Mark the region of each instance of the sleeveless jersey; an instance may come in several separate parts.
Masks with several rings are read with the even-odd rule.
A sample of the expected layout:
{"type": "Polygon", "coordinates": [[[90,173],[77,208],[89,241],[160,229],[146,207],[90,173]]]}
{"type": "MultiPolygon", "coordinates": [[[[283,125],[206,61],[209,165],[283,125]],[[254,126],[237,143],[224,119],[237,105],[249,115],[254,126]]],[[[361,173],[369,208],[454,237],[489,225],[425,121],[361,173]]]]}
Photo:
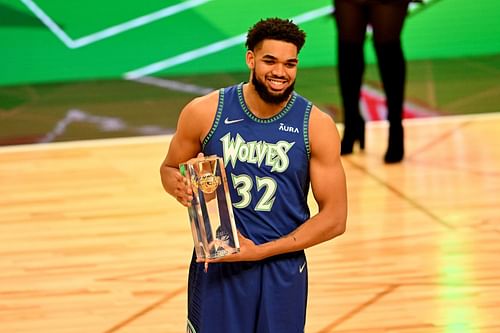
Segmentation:
{"type": "Polygon", "coordinates": [[[223,158],[237,229],[245,236],[258,244],[264,243],[281,237],[290,233],[310,217],[307,199],[309,188],[309,167],[310,149],[308,139],[309,117],[312,106],[311,102],[294,92],[286,106],[277,114],[271,118],[261,119],[251,113],[245,102],[243,95],[243,83],[220,90],[218,107],[213,124],[202,145],[205,156],[216,155],[223,158]]]}

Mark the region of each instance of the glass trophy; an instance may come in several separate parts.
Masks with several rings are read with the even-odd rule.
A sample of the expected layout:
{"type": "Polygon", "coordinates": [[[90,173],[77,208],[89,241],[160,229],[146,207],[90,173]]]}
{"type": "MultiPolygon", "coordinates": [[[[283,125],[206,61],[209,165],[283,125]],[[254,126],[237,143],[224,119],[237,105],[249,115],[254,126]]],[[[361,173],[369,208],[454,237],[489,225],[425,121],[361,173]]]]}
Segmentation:
{"type": "Polygon", "coordinates": [[[195,158],[179,165],[180,173],[186,177],[187,185],[191,187],[193,192],[193,199],[188,210],[191,228],[196,255],[198,259],[210,259],[222,257],[229,254],[239,252],[239,243],[234,218],[230,196],[228,189],[226,174],[222,158],[213,155],[205,157],[195,158]]]}

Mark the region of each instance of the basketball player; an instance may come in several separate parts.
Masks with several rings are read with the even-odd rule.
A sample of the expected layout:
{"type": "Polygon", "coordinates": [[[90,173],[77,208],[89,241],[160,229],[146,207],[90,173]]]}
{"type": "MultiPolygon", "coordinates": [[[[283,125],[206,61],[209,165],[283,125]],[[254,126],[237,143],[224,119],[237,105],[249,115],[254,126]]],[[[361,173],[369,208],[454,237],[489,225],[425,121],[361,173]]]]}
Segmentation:
{"type": "Polygon", "coordinates": [[[208,269],[193,256],[189,271],[187,332],[208,333],[232,332],[245,333],[304,333],[307,297],[307,266],[304,249],[341,235],[345,231],[347,208],[345,175],[340,160],[340,139],[333,119],[294,91],[299,52],[305,41],[305,33],[291,21],[273,18],[259,21],[248,31],[246,43],[246,62],[250,72],[249,82],[222,89],[191,101],[181,112],[177,129],[161,169],[162,183],[166,191],[186,207],[192,198],[192,193],[184,184],[178,165],[199,154],[220,156],[224,160],[240,243],[240,252],[210,261],[208,269]],[[319,213],[310,218],[307,200],[310,183],[319,208],[319,213]]]}

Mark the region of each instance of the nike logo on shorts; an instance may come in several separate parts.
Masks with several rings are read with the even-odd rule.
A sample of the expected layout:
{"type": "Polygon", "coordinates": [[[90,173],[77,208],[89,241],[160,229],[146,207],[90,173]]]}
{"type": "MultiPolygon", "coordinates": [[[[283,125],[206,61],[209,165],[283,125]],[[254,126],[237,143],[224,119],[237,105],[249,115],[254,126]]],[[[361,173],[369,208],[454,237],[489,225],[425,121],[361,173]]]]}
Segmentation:
{"type": "Polygon", "coordinates": [[[242,121],[245,119],[239,119],[229,120],[229,118],[225,118],[224,123],[225,124],[229,124],[227,125],[237,123],[242,121]]]}
{"type": "Polygon", "coordinates": [[[299,273],[302,273],[306,265],[306,262],[305,262],[300,266],[299,267],[299,273]]]}

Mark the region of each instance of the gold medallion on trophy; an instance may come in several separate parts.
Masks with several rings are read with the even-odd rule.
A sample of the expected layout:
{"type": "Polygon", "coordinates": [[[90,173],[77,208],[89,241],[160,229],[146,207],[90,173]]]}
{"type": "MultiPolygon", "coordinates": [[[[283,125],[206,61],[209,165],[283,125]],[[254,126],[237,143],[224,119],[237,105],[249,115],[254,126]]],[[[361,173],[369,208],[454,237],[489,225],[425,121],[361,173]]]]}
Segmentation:
{"type": "Polygon", "coordinates": [[[201,175],[198,180],[198,185],[201,190],[205,193],[212,193],[216,190],[220,183],[220,177],[214,175],[214,174],[210,173],[206,173],[206,174],[201,175]]]}

